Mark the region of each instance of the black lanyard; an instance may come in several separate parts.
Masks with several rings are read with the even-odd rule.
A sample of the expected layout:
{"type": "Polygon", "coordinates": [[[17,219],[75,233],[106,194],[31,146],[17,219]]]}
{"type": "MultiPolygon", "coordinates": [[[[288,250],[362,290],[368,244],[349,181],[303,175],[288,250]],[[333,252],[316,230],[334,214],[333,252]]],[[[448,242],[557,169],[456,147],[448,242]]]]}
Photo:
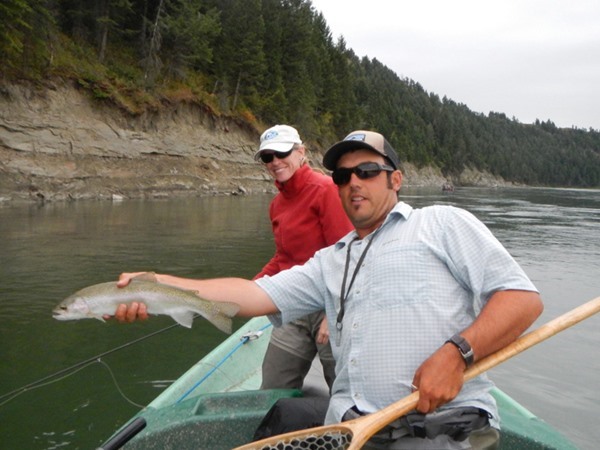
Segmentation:
{"type": "Polygon", "coordinates": [[[350,262],[351,248],[353,244],[359,238],[356,238],[349,243],[347,251],[344,274],[340,296],[340,308],[336,322],[336,345],[339,346],[341,342],[341,336],[343,325],[343,319],[345,312],[345,303],[350,293],[351,288],[354,282],[360,268],[372,243],[382,227],[382,226],[375,231],[362,253],[354,270],[348,289],[346,291],[346,284],[350,262]]]}

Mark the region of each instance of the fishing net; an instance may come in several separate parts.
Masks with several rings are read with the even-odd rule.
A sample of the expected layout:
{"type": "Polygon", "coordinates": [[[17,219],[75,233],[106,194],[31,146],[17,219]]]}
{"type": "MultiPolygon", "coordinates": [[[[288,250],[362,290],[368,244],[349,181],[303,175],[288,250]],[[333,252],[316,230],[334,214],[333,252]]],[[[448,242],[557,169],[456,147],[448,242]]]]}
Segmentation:
{"type": "Polygon", "coordinates": [[[347,450],[352,439],[352,434],[349,432],[335,431],[333,430],[324,434],[314,435],[309,435],[284,439],[272,444],[266,444],[256,448],[256,450],[347,450]]]}

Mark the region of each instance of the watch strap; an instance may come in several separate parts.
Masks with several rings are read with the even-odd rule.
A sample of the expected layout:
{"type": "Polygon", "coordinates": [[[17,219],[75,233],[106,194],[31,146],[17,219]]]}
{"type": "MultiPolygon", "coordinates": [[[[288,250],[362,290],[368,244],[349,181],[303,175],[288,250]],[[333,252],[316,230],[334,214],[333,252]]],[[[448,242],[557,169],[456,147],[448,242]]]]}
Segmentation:
{"type": "Polygon", "coordinates": [[[474,360],[474,353],[470,345],[466,339],[457,333],[445,342],[450,343],[456,346],[465,362],[467,368],[473,364],[474,360]]]}

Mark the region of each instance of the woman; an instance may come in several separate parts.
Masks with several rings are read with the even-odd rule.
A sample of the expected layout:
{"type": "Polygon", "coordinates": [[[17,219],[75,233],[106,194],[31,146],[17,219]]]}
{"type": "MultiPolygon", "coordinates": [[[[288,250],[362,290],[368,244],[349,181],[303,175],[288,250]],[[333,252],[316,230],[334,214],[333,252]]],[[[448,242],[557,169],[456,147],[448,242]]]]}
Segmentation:
{"type": "MultiPolygon", "coordinates": [[[[254,159],[261,160],[274,180],[279,192],[270,204],[270,213],[276,248],[275,255],[254,278],[275,274],[282,270],[304,263],[319,249],[333,244],[353,229],[341,205],[337,189],[330,177],[312,170],[306,162],[306,150],[296,129],[286,125],[276,125],[262,133],[259,149],[254,159]]],[[[335,376],[335,365],[329,342],[329,333],[323,311],[310,315],[274,330],[263,363],[263,380],[261,388],[300,388],[317,352],[323,366],[325,378],[330,390],[335,376]]]]}

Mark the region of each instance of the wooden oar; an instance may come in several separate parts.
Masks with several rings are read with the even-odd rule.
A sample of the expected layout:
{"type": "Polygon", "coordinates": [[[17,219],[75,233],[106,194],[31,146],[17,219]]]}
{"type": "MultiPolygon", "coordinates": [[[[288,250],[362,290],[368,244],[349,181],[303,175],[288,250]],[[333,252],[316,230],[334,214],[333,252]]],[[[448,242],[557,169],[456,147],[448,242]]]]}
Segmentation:
{"type": "MultiPolygon", "coordinates": [[[[234,450],[284,450],[304,449],[319,450],[323,449],[356,450],[361,448],[371,437],[388,424],[401,417],[414,409],[418,403],[419,393],[415,392],[377,412],[346,422],[292,432],[268,438],[238,447],[234,450]]],[[[600,311],[600,296],[558,317],[535,330],[523,335],[515,341],[504,348],[478,361],[465,372],[463,380],[467,381],[496,366],[514,356],[600,311]]]]}

